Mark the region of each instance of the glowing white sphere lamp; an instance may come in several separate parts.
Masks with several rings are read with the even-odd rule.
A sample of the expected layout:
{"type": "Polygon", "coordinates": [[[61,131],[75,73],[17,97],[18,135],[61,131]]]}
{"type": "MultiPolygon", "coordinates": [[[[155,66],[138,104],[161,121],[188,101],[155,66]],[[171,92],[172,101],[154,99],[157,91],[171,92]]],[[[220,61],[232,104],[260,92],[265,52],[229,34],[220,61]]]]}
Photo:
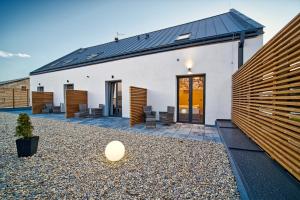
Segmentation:
{"type": "Polygon", "coordinates": [[[122,159],[124,157],[125,153],[125,147],[122,142],[118,141],[113,141],[109,143],[108,143],[105,149],[105,155],[108,160],[113,161],[118,161],[122,159]]]}

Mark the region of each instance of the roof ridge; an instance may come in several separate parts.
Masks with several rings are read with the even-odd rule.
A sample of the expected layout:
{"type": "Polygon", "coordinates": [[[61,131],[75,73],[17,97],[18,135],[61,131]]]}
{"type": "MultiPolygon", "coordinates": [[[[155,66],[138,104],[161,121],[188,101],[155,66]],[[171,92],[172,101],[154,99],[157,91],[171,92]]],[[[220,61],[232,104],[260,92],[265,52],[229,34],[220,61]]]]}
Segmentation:
{"type": "MultiPolygon", "coordinates": [[[[207,20],[207,19],[216,17],[230,13],[230,11],[228,12],[223,13],[208,17],[196,20],[189,22],[168,27],[159,29],[154,31],[141,33],[142,34],[136,34],[136,35],[121,39],[118,40],[119,43],[120,41],[132,38],[139,36],[153,33],[161,31],[167,29],[169,29],[185,25],[193,23],[202,21],[207,20]]],[[[97,45],[86,47],[84,48],[91,48],[99,46],[104,44],[115,43],[115,41],[112,41],[108,42],[97,45]]]]}

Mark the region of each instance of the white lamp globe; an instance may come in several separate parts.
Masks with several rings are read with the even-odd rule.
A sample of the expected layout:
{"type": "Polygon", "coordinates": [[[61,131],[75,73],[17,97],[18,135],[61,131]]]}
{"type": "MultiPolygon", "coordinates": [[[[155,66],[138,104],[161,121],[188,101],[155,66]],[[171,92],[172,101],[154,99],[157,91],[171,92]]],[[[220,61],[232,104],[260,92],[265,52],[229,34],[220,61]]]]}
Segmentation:
{"type": "Polygon", "coordinates": [[[125,153],[125,148],[121,141],[113,141],[109,143],[108,143],[105,149],[105,155],[108,160],[113,161],[118,161],[122,159],[124,157],[125,153]]]}

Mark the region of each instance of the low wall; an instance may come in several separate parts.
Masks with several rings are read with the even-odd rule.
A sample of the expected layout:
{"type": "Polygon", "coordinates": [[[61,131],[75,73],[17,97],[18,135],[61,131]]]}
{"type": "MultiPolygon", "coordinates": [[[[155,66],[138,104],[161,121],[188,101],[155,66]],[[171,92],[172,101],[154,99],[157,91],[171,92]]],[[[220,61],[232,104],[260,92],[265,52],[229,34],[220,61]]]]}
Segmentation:
{"type": "Polygon", "coordinates": [[[42,110],[45,104],[53,104],[53,92],[32,92],[32,114],[37,114],[42,113],[42,110]]]}
{"type": "Polygon", "coordinates": [[[87,91],[77,90],[66,90],[66,111],[65,115],[67,119],[68,118],[74,117],[74,113],[78,112],[79,110],[79,104],[84,104],[88,105],[88,93],[87,91]]]}
{"type": "Polygon", "coordinates": [[[144,122],[144,117],[143,106],[146,106],[147,104],[147,89],[130,86],[130,126],[135,126],[133,125],[138,124],[144,122]]]}

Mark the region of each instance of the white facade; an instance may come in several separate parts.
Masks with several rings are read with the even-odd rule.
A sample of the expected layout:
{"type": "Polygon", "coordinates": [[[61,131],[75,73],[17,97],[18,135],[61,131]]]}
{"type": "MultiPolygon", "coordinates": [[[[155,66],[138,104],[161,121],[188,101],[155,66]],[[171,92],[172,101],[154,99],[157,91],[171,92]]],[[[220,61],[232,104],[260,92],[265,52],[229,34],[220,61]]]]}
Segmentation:
{"type": "MultiPolygon", "coordinates": [[[[64,101],[63,86],[69,79],[69,83],[73,83],[75,89],[88,91],[88,107],[96,107],[100,104],[106,104],[105,85],[105,81],[122,80],[122,117],[129,117],[129,109],[130,104],[129,99],[129,87],[134,86],[148,89],[148,105],[152,105],[154,111],[165,111],[167,106],[177,106],[177,92],[176,75],[187,75],[186,63],[192,63],[192,70],[193,74],[206,74],[205,103],[205,124],[213,125],[216,119],[231,119],[231,76],[238,68],[238,41],[233,41],[194,47],[141,56],[87,66],[71,69],[30,76],[30,86],[31,91],[36,91],[39,83],[44,87],[44,91],[54,92],[54,104],[58,105],[64,101]]],[[[263,45],[263,37],[261,35],[254,38],[245,40],[244,51],[244,63],[263,45]]]]}

